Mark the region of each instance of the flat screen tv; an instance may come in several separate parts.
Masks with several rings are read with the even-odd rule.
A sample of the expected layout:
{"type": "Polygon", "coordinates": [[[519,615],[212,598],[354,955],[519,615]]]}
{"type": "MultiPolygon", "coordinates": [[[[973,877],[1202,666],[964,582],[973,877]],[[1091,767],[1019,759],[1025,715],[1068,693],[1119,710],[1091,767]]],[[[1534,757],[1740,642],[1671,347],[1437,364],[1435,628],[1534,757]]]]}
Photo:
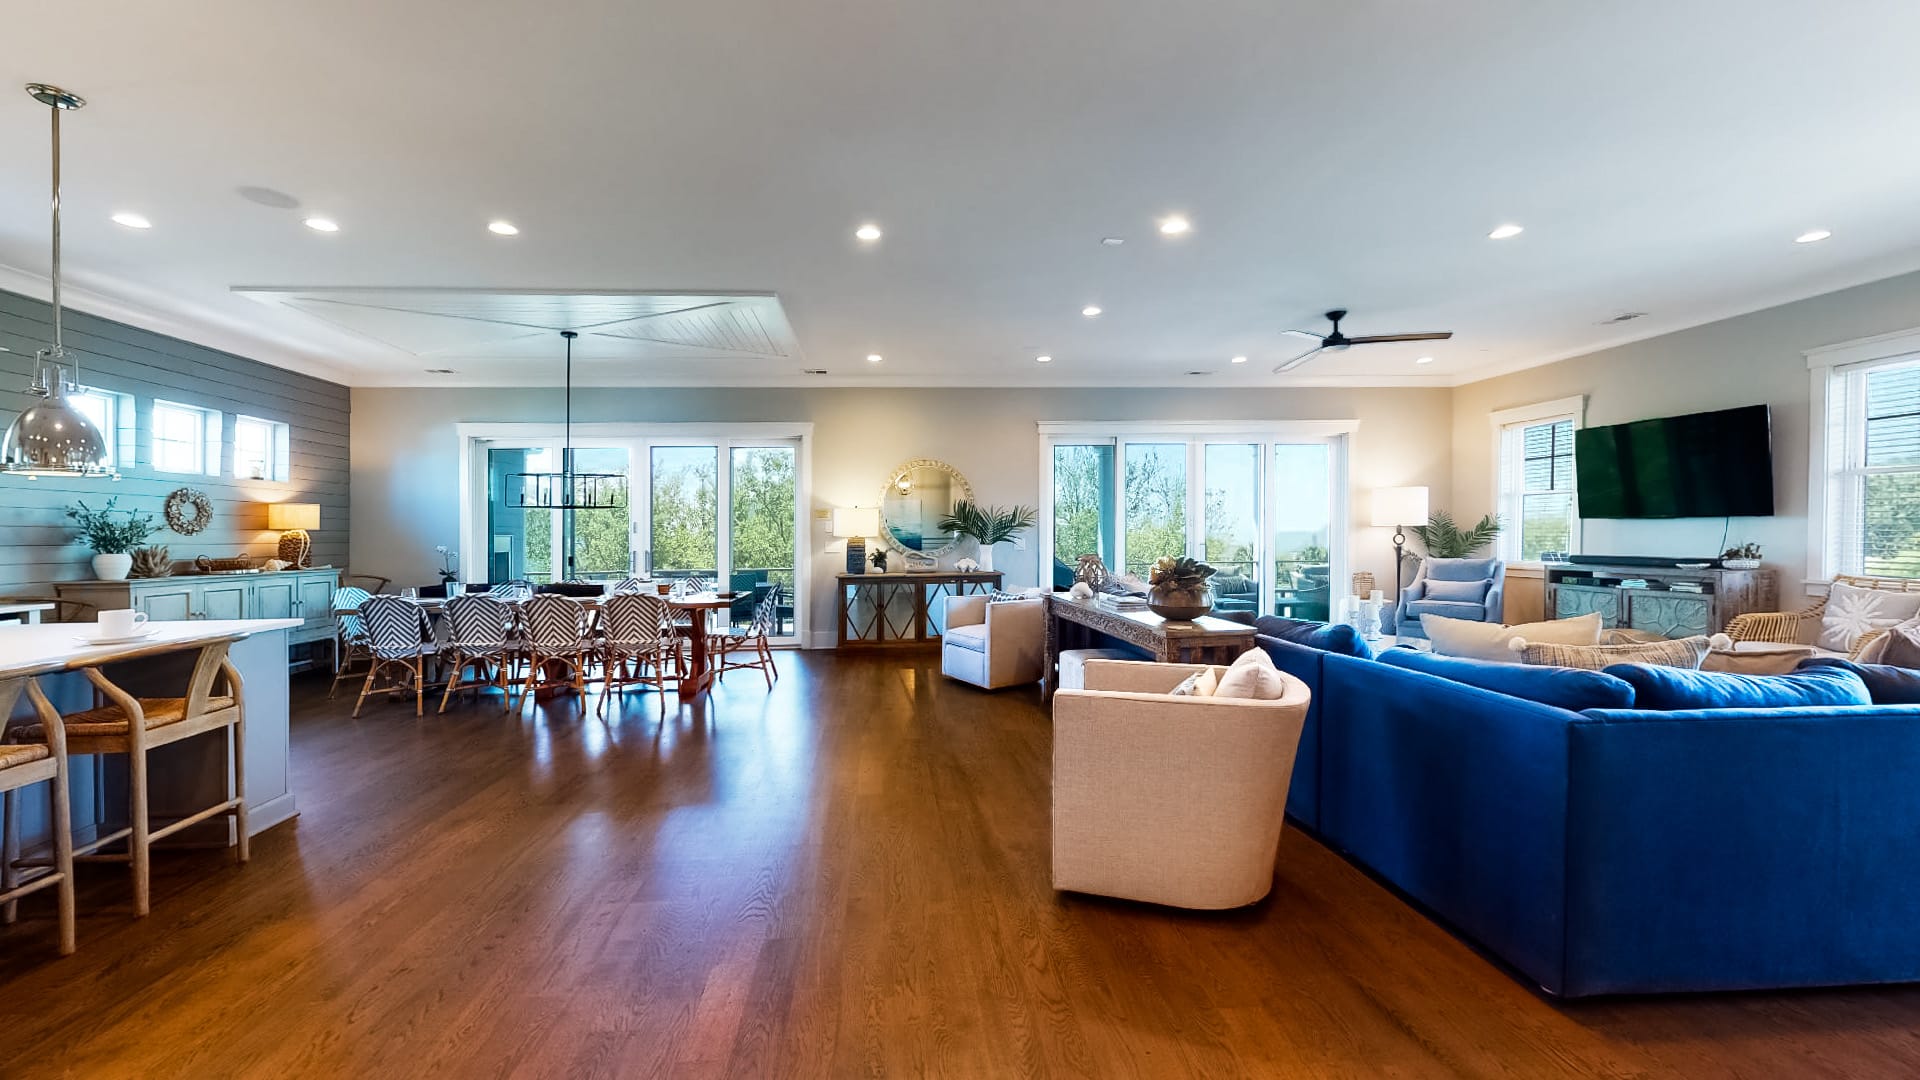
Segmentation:
{"type": "Polygon", "coordinates": [[[1574,435],[1576,479],[1580,515],[1584,518],[1667,518],[1772,516],[1774,510],[1769,406],[1753,406],[1580,429],[1574,435]]]}

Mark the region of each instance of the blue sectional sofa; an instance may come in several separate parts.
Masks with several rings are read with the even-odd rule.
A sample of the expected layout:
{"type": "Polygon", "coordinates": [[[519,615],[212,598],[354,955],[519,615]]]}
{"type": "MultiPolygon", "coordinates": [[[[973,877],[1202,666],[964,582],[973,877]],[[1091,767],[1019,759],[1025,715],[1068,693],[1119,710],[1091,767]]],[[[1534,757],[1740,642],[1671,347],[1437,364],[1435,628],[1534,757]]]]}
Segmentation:
{"type": "Polygon", "coordinates": [[[1374,661],[1261,635],[1260,642],[1282,668],[1308,682],[1315,695],[1288,811],[1335,849],[1370,870],[1550,994],[1562,996],[1823,986],[1920,980],[1920,704],[1878,704],[1659,711],[1633,708],[1634,685],[1611,675],[1453,661],[1396,648],[1374,661]]]}
{"type": "Polygon", "coordinates": [[[1338,654],[1363,659],[1372,657],[1371,650],[1352,628],[1264,615],[1255,620],[1256,643],[1269,654],[1279,669],[1303,681],[1311,695],[1288,793],[1287,814],[1312,831],[1319,830],[1321,756],[1319,726],[1323,661],[1330,655],[1338,654]]]}

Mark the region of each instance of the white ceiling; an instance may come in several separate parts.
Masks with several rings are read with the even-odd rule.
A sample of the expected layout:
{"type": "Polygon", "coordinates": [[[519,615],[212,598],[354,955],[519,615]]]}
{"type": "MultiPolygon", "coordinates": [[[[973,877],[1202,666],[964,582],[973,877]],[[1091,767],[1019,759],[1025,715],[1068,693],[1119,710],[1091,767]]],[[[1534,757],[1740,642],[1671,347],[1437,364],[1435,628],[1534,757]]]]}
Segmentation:
{"type": "Polygon", "coordinates": [[[423,339],[399,343],[312,313],[326,304],[262,303],[238,287],[333,295],[343,289],[777,296],[800,348],[703,364],[697,350],[582,338],[579,377],[585,383],[1190,384],[1201,369],[1218,383],[1451,383],[1920,268],[1920,7],[1907,0],[1547,3],[1062,0],[626,3],[615,0],[334,0],[322,5],[199,0],[188,6],[124,2],[10,7],[0,75],[0,231],[0,285],[27,288],[45,271],[45,111],[15,87],[50,80],[91,99],[67,124],[67,270],[79,305],[360,385],[553,383],[558,373],[509,349],[423,339]],[[1451,328],[1458,336],[1436,346],[1380,346],[1321,356],[1286,378],[1268,372],[1303,344],[1279,332],[1348,306],[1350,334],[1451,328]],[[291,194],[301,208],[268,208],[237,193],[249,185],[291,194]],[[1171,211],[1191,216],[1193,235],[1169,242],[1153,225],[1171,211]],[[147,233],[108,223],[119,209],[151,217],[147,233]],[[887,231],[870,249],[850,235],[866,219],[887,231]],[[308,212],[340,221],[333,236],[300,225],[308,212]],[[1527,226],[1516,240],[1484,238],[1506,220],[1527,226]],[[492,217],[520,225],[513,239],[487,233],[492,217]],[[1823,244],[1791,242],[1814,226],[1834,230],[1823,244]],[[1650,313],[1629,324],[1601,325],[1622,310],[1650,313]]]}

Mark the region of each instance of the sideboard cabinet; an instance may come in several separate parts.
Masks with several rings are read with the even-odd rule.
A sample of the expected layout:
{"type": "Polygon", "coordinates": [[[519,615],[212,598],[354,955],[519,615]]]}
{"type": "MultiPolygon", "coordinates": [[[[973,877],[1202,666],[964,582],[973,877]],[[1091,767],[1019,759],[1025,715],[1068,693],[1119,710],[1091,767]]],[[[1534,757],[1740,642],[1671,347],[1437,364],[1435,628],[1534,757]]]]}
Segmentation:
{"type": "Polygon", "coordinates": [[[303,624],[289,634],[290,644],[331,641],[333,634],[331,600],[339,582],[339,569],[328,568],[242,574],[187,574],[158,578],[57,583],[55,589],[59,598],[78,601],[103,610],[131,608],[145,613],[154,621],[298,618],[303,624]]]}
{"type": "Polygon", "coordinates": [[[1777,590],[1772,570],[1730,570],[1713,567],[1693,568],[1549,563],[1545,565],[1545,605],[1549,618],[1568,618],[1598,612],[1606,628],[1631,628],[1671,638],[1717,634],[1738,614],[1778,610],[1777,590]],[[1626,581],[1644,581],[1646,586],[1626,585],[1626,581]]]}

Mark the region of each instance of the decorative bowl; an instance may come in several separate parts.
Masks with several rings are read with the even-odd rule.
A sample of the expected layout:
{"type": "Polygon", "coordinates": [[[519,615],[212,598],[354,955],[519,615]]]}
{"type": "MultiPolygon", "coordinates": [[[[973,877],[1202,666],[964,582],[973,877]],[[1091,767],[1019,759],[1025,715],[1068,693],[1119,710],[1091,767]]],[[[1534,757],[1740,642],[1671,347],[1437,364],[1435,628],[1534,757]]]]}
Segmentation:
{"type": "Polygon", "coordinates": [[[1148,609],[1169,621],[1191,621],[1209,613],[1213,605],[1213,597],[1210,587],[1191,590],[1177,590],[1157,589],[1149,590],[1148,609]]]}
{"type": "Polygon", "coordinates": [[[1723,559],[1721,563],[1724,569],[1743,570],[1751,570],[1760,568],[1763,560],[1757,559],[1750,559],[1735,558],[1731,559],[1723,559]]]}

